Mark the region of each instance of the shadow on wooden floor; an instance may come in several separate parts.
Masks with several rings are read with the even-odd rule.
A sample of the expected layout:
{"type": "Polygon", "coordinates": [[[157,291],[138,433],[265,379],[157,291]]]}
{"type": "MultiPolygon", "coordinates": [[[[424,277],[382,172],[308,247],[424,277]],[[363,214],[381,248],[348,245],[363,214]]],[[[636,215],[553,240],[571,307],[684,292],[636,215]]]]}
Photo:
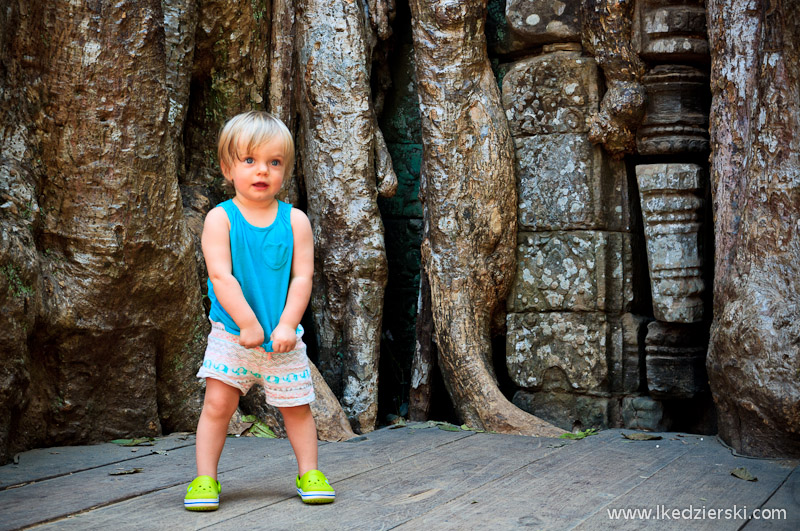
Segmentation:
{"type": "Polygon", "coordinates": [[[20,455],[19,463],[0,467],[0,529],[183,529],[351,530],[406,529],[410,530],[519,529],[707,529],[720,530],[800,529],[800,469],[797,461],[755,459],[735,456],[713,437],[661,432],[661,441],[630,441],[621,436],[630,430],[608,430],[579,441],[439,430],[414,425],[397,429],[382,429],[344,443],[320,443],[320,464],[338,493],[333,505],[304,506],[295,493],[296,464],[288,441],[247,437],[228,439],[220,464],[221,506],[215,513],[191,513],[182,508],[184,489],[194,474],[194,435],[172,434],[147,447],[124,447],[113,444],[33,450],[20,455]],[[731,470],[744,466],[758,481],[748,481],[732,476],[731,470]],[[114,475],[139,469],[136,473],[114,475]]]}

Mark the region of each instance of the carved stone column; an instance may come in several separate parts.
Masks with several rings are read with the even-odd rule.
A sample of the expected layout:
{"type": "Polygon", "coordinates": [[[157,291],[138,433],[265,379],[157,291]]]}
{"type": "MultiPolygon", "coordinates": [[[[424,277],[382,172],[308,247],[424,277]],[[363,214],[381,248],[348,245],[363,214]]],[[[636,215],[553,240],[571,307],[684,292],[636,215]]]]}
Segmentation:
{"type": "Polygon", "coordinates": [[[648,390],[652,397],[673,399],[677,398],[686,399],[693,398],[700,393],[708,391],[708,380],[705,365],[706,346],[708,335],[708,327],[701,324],[686,325],[651,322],[648,327],[646,342],[646,377],[648,390]]]}
{"type": "Polygon", "coordinates": [[[644,76],[643,82],[647,96],[645,117],[637,133],[637,148],[640,154],[647,155],[707,152],[709,146],[708,133],[708,76],[696,67],[681,65],[658,65],[644,76]]]}
{"type": "Polygon", "coordinates": [[[640,4],[640,42],[639,53],[642,58],[649,61],[672,61],[707,62],[709,51],[704,0],[643,0],[640,4]]]}
{"type": "Polygon", "coordinates": [[[702,277],[702,256],[700,244],[700,212],[704,204],[698,193],[702,186],[703,170],[695,164],[654,164],[637,166],[636,171],[641,200],[642,214],[644,221],[654,314],[658,320],[668,322],[691,323],[702,320],[704,283],[702,277]]]}

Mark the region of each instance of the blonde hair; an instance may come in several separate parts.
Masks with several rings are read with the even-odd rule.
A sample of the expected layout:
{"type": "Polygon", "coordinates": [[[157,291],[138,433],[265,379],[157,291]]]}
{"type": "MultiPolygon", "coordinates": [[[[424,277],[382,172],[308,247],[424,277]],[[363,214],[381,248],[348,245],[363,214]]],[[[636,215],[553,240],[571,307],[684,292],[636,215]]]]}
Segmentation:
{"type": "Polygon", "coordinates": [[[235,161],[263,144],[272,140],[277,136],[284,141],[284,162],[286,170],[283,180],[289,180],[294,164],[295,151],[293,139],[291,133],[283,122],[269,113],[261,111],[250,111],[235,116],[226,122],[219,135],[218,148],[218,155],[221,168],[225,171],[232,167],[235,161]]]}

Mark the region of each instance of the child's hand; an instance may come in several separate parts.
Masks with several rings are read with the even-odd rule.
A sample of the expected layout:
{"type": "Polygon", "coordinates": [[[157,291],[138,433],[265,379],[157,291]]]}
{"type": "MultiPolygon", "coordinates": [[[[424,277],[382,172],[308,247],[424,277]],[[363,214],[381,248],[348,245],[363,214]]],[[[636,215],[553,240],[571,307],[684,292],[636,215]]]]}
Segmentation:
{"type": "Polygon", "coordinates": [[[239,342],[240,345],[246,348],[252,348],[260,346],[264,343],[264,331],[260,324],[257,322],[250,326],[240,329],[239,342]]]}
{"type": "Polygon", "coordinates": [[[296,345],[296,330],[285,324],[280,323],[273,331],[270,337],[273,347],[273,352],[283,353],[288,352],[294,349],[296,345]]]}

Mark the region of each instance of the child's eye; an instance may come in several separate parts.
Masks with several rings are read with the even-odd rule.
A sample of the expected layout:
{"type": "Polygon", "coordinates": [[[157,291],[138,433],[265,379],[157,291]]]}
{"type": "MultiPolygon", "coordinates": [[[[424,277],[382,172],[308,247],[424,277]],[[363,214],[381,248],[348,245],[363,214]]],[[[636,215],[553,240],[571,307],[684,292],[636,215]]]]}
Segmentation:
{"type": "Polygon", "coordinates": [[[277,166],[281,164],[281,161],[277,160],[270,161],[273,166],[277,166]]]}
{"type": "Polygon", "coordinates": [[[246,157],[244,160],[244,162],[248,164],[252,164],[254,162],[254,158],[250,157],[246,157]]]}

